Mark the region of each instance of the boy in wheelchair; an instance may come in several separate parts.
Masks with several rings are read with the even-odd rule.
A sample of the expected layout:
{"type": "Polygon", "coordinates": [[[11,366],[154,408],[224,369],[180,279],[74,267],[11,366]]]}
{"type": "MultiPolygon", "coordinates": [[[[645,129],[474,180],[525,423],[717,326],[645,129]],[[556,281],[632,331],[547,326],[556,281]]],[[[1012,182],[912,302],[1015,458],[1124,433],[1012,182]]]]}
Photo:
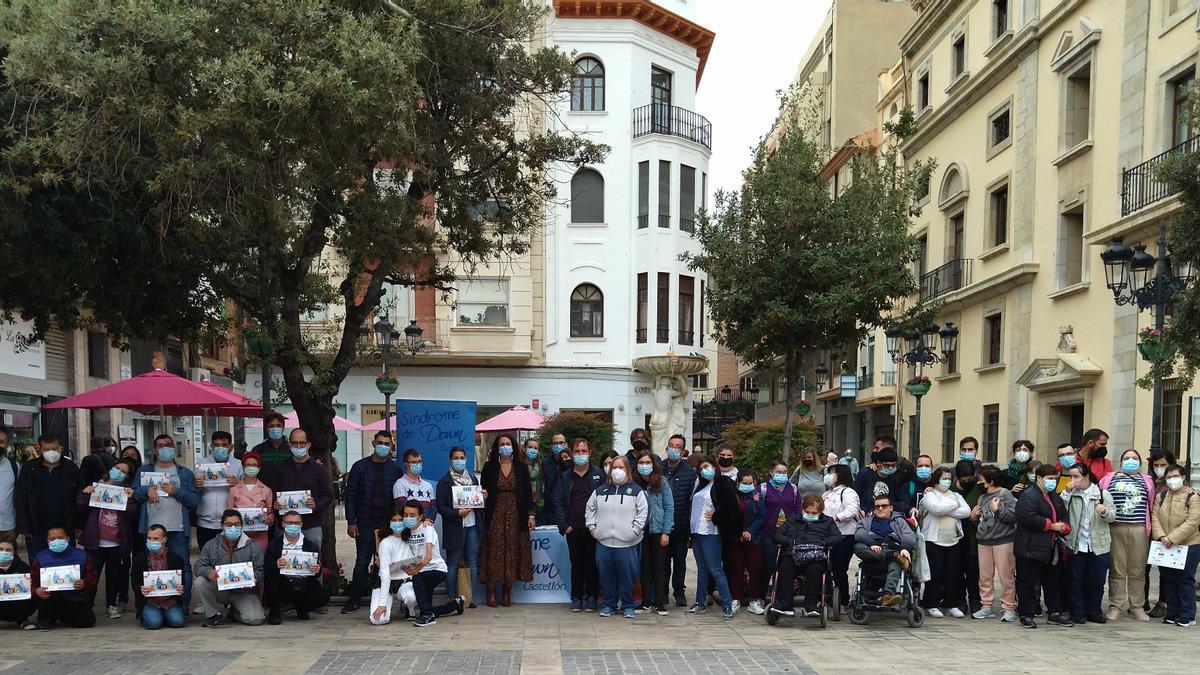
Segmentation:
{"type": "Polygon", "coordinates": [[[801,513],[789,517],[786,521],[774,534],[775,541],[781,548],[777,570],[774,599],[770,611],[787,616],[795,616],[793,585],[797,574],[804,576],[804,596],[805,614],[813,618],[819,615],[818,607],[823,596],[829,549],[839,542],[842,536],[832,518],[823,514],[824,502],[820,496],[810,495],[804,498],[801,513]]]}
{"type": "Polygon", "coordinates": [[[855,533],[854,553],[862,560],[862,574],[876,580],[882,573],[882,568],[886,563],[886,578],[881,597],[881,606],[894,607],[902,602],[899,585],[902,570],[907,571],[911,565],[912,551],[916,544],[916,538],[912,528],[903,515],[894,513],[890,498],[886,494],[875,498],[873,502],[873,512],[860,522],[855,533]]]}

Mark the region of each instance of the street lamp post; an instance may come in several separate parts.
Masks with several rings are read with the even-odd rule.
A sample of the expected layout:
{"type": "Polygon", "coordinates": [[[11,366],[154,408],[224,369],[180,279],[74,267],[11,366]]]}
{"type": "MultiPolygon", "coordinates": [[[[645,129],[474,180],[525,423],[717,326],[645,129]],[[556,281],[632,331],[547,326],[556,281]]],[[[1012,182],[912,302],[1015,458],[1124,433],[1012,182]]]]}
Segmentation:
{"type": "MultiPolygon", "coordinates": [[[[1193,272],[1189,263],[1177,270],[1170,267],[1166,236],[1166,220],[1159,222],[1159,234],[1157,244],[1157,258],[1147,252],[1145,245],[1138,245],[1131,249],[1123,243],[1123,238],[1117,237],[1100,255],[1105,268],[1106,282],[1118,306],[1134,304],[1139,311],[1153,308],[1154,312],[1154,329],[1160,332],[1164,329],[1166,309],[1193,280],[1193,272]]],[[[1155,375],[1153,387],[1151,452],[1161,449],[1163,381],[1161,376],[1155,375]]],[[[1150,356],[1143,352],[1148,361],[1156,362],[1168,359],[1169,355],[1161,352],[1150,356]]]]}
{"type": "Polygon", "coordinates": [[[914,380],[905,387],[916,398],[913,432],[914,441],[910,453],[914,459],[920,452],[921,405],[923,396],[928,393],[930,382],[921,380],[923,367],[950,360],[956,351],[956,344],[959,331],[953,324],[948,322],[940,329],[934,324],[929,324],[922,328],[917,328],[892,325],[885,330],[887,350],[894,363],[906,363],[914,368],[914,380]],[[905,341],[904,351],[901,351],[900,339],[905,341]],[[940,354],[937,348],[940,339],[940,354]]]}
{"type": "MultiPolygon", "coordinates": [[[[407,355],[414,357],[418,354],[430,351],[431,346],[428,342],[420,340],[424,331],[415,320],[411,320],[403,332],[404,342],[399,344],[401,333],[397,331],[391,323],[388,313],[384,312],[372,327],[374,331],[376,346],[382,362],[382,375],[376,378],[376,386],[379,392],[384,395],[385,403],[384,417],[386,433],[391,433],[391,421],[390,400],[398,388],[398,380],[390,374],[390,361],[394,348],[400,357],[407,355]]],[[[365,336],[370,330],[365,325],[359,328],[360,335],[365,336]]]]}

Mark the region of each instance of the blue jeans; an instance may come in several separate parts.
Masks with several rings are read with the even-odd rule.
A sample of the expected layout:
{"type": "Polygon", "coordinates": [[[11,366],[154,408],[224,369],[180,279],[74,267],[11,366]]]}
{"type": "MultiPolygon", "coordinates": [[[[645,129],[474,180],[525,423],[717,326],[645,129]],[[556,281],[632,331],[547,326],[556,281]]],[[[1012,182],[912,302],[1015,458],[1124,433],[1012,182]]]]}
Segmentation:
{"type": "Polygon", "coordinates": [[[1101,603],[1110,563],[1110,554],[1080,553],[1076,552],[1068,557],[1066,583],[1071,618],[1081,618],[1102,614],[1101,603]]]}
{"type": "Polygon", "coordinates": [[[188,530],[178,532],[167,532],[167,547],[168,551],[178,556],[184,561],[183,576],[184,590],[181,600],[183,608],[190,607],[193,581],[193,572],[190,560],[190,543],[188,530]]]}
{"type": "Polygon", "coordinates": [[[596,562],[601,586],[604,596],[603,605],[614,612],[618,609],[618,598],[622,610],[636,606],[633,596],[634,585],[640,576],[640,559],[638,546],[615,548],[596,542],[596,562]]]}
{"type": "Polygon", "coordinates": [[[348,602],[360,602],[367,592],[368,571],[375,553],[374,538],[376,527],[360,523],[358,536],[355,540],[356,556],[348,602]]]}
{"type": "Polygon", "coordinates": [[[177,602],[165,609],[148,604],[143,607],[141,621],[144,627],[149,630],[159,630],[164,624],[172,628],[183,628],[186,622],[186,616],[181,605],[177,602]]]}
{"type": "Polygon", "coordinates": [[[1193,545],[1188,548],[1184,569],[1178,570],[1160,566],[1160,596],[1167,605],[1166,616],[1184,622],[1195,620],[1196,616],[1195,578],[1200,556],[1200,545],[1193,545]]]}
{"type": "Polygon", "coordinates": [[[458,596],[458,570],[464,557],[469,570],[472,588],[478,577],[478,558],[480,538],[480,525],[462,528],[463,541],[461,548],[453,549],[447,548],[445,560],[448,569],[446,583],[448,597],[452,600],[458,596]]]}
{"type": "Polygon", "coordinates": [[[693,553],[696,559],[698,572],[697,579],[696,604],[705,604],[705,595],[710,579],[714,582],[724,608],[729,609],[731,605],[731,598],[727,578],[724,571],[721,555],[722,547],[719,535],[704,535],[692,534],[692,541],[693,553]]]}

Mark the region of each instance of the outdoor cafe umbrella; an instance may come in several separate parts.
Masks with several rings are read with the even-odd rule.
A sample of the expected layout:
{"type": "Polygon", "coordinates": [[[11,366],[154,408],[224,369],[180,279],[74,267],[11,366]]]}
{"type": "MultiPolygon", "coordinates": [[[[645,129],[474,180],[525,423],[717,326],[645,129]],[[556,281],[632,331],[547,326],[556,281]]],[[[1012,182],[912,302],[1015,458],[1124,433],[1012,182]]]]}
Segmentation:
{"type": "Polygon", "coordinates": [[[365,431],[380,431],[388,428],[386,425],[390,422],[390,429],[396,429],[396,415],[393,414],[389,416],[390,419],[385,418],[367,425],[360,426],[360,430],[365,431]]]}
{"type": "Polygon", "coordinates": [[[246,417],[261,415],[261,405],[211,383],[192,381],[160,369],[156,370],[44,405],[45,409],[93,409],[124,408],[147,414],[158,413],[160,417],[211,414],[246,417]]]}
{"type": "Polygon", "coordinates": [[[477,432],[518,431],[516,430],[530,431],[539,429],[544,422],[544,418],[538,413],[522,406],[516,406],[475,426],[477,432]]]}
{"type": "MultiPolygon", "coordinates": [[[[334,415],[333,421],[334,429],[341,431],[360,431],[363,427],[341,416],[334,415]]],[[[293,411],[284,415],[284,423],[286,428],[299,428],[298,413],[293,411]]],[[[246,424],[246,428],[260,429],[264,426],[261,419],[246,424]]]]}

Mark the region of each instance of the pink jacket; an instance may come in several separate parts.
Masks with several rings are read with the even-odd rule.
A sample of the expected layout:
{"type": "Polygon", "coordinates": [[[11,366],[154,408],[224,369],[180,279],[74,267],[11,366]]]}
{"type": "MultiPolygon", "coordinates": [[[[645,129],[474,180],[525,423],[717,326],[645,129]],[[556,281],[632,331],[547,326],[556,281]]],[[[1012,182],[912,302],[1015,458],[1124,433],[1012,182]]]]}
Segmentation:
{"type": "MultiPolygon", "coordinates": [[[[1145,486],[1147,493],[1146,516],[1145,528],[1148,536],[1150,535],[1152,528],[1152,511],[1156,494],[1153,479],[1146,473],[1137,474],[1142,480],[1145,486]]],[[[1101,489],[1108,490],[1116,473],[1114,472],[1108,474],[1101,478],[1098,484],[1101,489]]]]}

